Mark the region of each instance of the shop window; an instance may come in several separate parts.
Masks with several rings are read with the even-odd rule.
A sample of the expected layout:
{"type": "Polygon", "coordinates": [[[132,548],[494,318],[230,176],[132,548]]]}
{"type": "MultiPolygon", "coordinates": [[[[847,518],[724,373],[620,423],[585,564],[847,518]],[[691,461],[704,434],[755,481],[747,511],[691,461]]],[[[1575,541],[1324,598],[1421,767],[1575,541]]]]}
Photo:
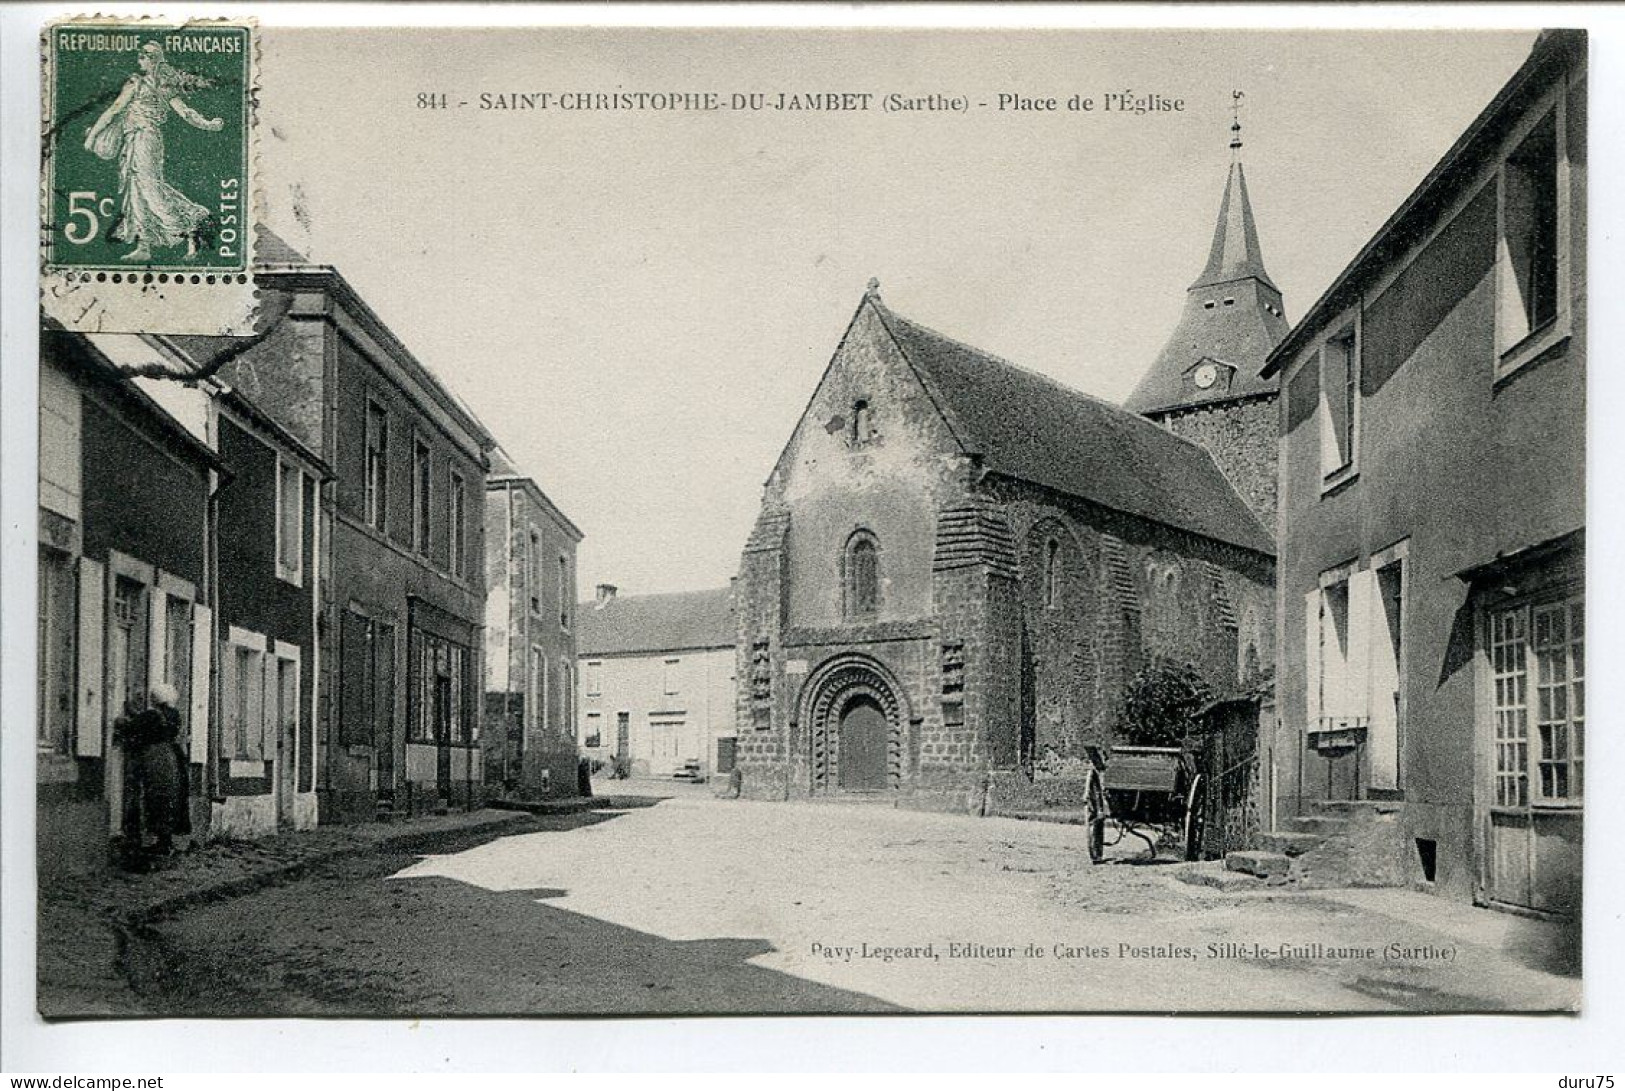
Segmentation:
{"type": "Polygon", "coordinates": [[[1584,602],[1576,600],[1519,606],[1494,612],[1490,619],[1490,662],[1494,686],[1495,804],[1501,807],[1578,803],[1584,796],[1585,705],[1584,602]]]}

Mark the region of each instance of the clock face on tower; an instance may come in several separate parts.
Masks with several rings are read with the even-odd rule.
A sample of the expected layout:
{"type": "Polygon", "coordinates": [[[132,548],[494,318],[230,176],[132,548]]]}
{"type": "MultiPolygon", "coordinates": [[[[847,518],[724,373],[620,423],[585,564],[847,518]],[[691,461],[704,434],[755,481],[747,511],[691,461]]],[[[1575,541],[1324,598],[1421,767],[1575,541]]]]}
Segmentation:
{"type": "Polygon", "coordinates": [[[1215,364],[1207,363],[1196,369],[1193,376],[1195,384],[1200,388],[1205,390],[1212,387],[1218,378],[1218,370],[1215,364]]]}

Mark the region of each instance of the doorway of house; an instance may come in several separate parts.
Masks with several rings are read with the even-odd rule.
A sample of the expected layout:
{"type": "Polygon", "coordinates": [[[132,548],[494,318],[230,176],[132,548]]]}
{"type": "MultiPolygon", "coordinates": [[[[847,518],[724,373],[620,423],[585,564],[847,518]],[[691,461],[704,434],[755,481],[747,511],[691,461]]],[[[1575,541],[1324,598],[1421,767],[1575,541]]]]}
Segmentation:
{"type": "Polygon", "coordinates": [[[888,725],[880,704],[869,694],[861,694],[854,697],[842,711],[839,728],[838,771],[837,781],[840,789],[854,791],[884,790],[888,786],[887,759],[888,725]]]}

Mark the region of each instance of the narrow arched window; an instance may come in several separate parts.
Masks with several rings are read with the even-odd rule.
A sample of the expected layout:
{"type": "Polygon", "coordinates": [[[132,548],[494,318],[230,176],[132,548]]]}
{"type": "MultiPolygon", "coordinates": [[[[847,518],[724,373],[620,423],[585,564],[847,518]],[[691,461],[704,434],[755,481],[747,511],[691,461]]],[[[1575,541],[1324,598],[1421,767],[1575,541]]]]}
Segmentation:
{"type": "Polygon", "coordinates": [[[857,619],[875,614],[879,608],[880,590],[878,544],[873,535],[865,531],[858,531],[848,541],[844,561],[846,615],[857,619]]]}
{"type": "Polygon", "coordinates": [[[1058,608],[1060,600],[1059,571],[1059,542],[1052,538],[1046,542],[1044,560],[1044,600],[1047,608],[1058,608]]]}
{"type": "Polygon", "coordinates": [[[873,438],[873,425],[872,412],[867,400],[860,399],[854,402],[852,410],[852,428],[851,441],[853,446],[861,446],[873,438]]]}

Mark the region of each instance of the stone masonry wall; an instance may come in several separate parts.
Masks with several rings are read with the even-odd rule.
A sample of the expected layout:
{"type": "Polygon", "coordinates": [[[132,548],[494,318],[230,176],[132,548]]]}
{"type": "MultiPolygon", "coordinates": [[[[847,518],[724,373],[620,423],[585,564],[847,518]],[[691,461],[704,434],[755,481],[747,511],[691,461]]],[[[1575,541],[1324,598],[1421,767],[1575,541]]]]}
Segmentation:
{"type": "Polygon", "coordinates": [[[1177,435],[1202,445],[1211,453],[1223,472],[1270,533],[1274,533],[1276,524],[1278,433],[1276,394],[1152,415],[1154,419],[1177,435]]]}

